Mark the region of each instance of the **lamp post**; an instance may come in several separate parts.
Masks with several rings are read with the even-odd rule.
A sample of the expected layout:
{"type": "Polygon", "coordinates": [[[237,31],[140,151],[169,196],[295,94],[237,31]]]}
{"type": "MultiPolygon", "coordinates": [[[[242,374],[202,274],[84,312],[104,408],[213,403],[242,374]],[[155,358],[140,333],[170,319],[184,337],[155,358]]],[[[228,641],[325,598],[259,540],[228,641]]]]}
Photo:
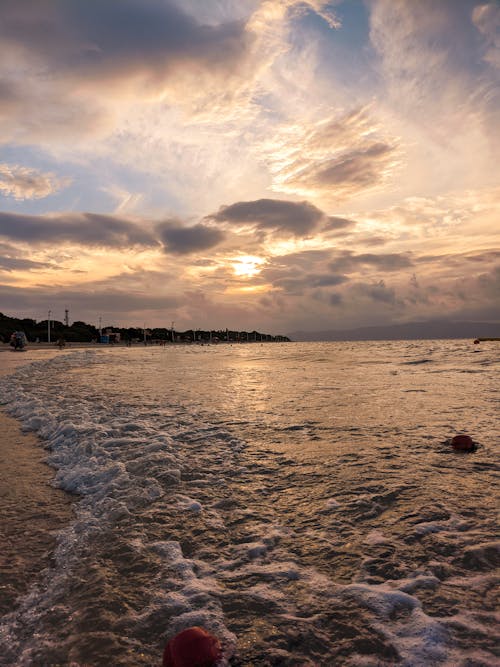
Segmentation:
{"type": "Polygon", "coordinates": [[[171,323],[171,339],[173,344],[175,342],[174,337],[174,326],[175,322],[173,320],[171,323]]]}
{"type": "Polygon", "coordinates": [[[47,330],[48,332],[48,342],[50,345],[51,339],[50,332],[51,314],[51,310],[48,310],[47,330]]]}

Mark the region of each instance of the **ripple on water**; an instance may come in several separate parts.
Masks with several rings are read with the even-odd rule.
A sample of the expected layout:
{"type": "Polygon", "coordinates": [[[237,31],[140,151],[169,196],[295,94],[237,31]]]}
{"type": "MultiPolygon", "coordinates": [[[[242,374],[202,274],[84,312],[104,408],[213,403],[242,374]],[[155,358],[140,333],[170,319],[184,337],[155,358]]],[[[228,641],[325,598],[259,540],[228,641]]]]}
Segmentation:
{"type": "MultiPolygon", "coordinates": [[[[484,447],[473,457],[458,457],[439,447],[456,422],[487,411],[492,392],[467,392],[452,369],[444,380],[429,377],[426,364],[412,364],[381,390],[379,363],[368,366],[344,355],[341,368],[324,361],[310,373],[315,385],[331,386],[332,372],[343,394],[304,391],[311,360],[285,372],[283,360],[261,349],[257,362],[244,349],[206,355],[202,365],[197,351],[168,350],[169,354],[118,357],[78,354],[22,371],[9,382],[17,388],[11,410],[45,438],[60,486],[81,493],[72,525],[59,534],[52,569],[20,602],[18,613],[1,619],[7,664],[84,664],[155,665],[165,638],[187,625],[202,624],[221,637],[234,664],[347,665],[440,665],[493,664],[495,567],[498,555],[491,492],[491,453],[484,447]],[[424,400],[408,398],[416,373],[424,400]],[[318,403],[304,404],[304,395],[318,397],[318,403]],[[199,392],[208,380],[212,391],[199,392]],[[115,382],[108,384],[111,364],[115,382]],[[128,389],[132,372],[135,387],[128,389]]],[[[427,360],[428,350],[414,343],[410,354],[427,360]]],[[[478,439],[486,440],[488,425],[477,419],[478,439]]],[[[370,354],[387,354],[383,349],[371,348],[370,354]]],[[[439,363],[446,367],[446,356],[440,352],[439,363]]]]}

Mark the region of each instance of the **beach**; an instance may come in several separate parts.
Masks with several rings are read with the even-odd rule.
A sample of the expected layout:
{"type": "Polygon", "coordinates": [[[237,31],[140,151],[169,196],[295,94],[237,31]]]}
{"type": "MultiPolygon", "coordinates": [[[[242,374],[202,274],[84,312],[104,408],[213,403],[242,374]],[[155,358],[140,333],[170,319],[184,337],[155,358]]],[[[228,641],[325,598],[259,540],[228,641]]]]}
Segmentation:
{"type": "MultiPolygon", "coordinates": [[[[498,425],[496,409],[497,348],[472,346],[469,341],[387,342],[109,348],[26,352],[26,367],[19,367],[0,388],[7,409],[31,434],[23,437],[34,467],[47,471],[40,460],[45,454],[63,494],[61,513],[54,508],[55,496],[45,496],[50,469],[38,492],[30,489],[33,520],[40,501],[53,530],[58,524],[56,542],[44,548],[40,535],[33,537],[48,566],[21,590],[15,612],[0,617],[0,651],[9,667],[63,664],[136,667],[157,664],[166,640],[187,626],[202,625],[223,641],[227,665],[240,667],[362,665],[367,667],[433,665],[448,667],[496,664],[495,595],[499,546],[493,493],[498,425]],[[448,437],[467,427],[478,446],[472,454],[452,451],[448,437]],[[63,505],[73,499],[68,519],[63,505]]],[[[12,474],[24,465],[19,447],[12,474]]],[[[20,537],[12,546],[13,558],[23,546],[20,537]]]]}
{"type": "Polygon", "coordinates": [[[2,546],[0,557],[0,614],[13,610],[16,599],[30,588],[41,571],[49,565],[55,542],[55,532],[69,523],[71,516],[71,496],[63,491],[52,487],[51,483],[55,472],[44,462],[46,455],[39,440],[32,434],[22,433],[18,422],[0,411],[0,522],[0,539],[2,546]]]}
{"type": "MultiPolygon", "coordinates": [[[[13,610],[17,598],[31,587],[43,569],[49,565],[55,544],[55,533],[70,522],[72,516],[71,503],[73,499],[71,495],[51,485],[55,472],[46,463],[47,453],[39,439],[32,433],[22,432],[20,423],[0,408],[0,540],[2,544],[0,555],[0,615],[13,610]]],[[[0,376],[8,374],[18,366],[38,357],[45,352],[57,354],[57,350],[42,344],[36,346],[37,354],[11,353],[7,345],[0,346],[0,376]]]]}

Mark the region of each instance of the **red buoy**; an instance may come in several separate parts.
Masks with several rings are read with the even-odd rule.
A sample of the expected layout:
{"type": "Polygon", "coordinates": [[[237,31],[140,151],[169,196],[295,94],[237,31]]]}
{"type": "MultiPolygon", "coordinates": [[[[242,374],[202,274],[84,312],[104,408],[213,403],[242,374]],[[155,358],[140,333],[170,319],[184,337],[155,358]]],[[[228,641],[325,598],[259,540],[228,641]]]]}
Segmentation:
{"type": "Polygon", "coordinates": [[[455,436],[451,439],[451,443],[452,447],[456,450],[465,451],[470,451],[476,448],[473,439],[468,435],[461,434],[455,436]]]}
{"type": "Polygon", "coordinates": [[[182,631],[171,639],[169,641],[165,647],[163,655],[163,667],[215,667],[217,661],[221,659],[222,655],[221,646],[219,640],[204,629],[199,627],[192,627],[182,631]]]}

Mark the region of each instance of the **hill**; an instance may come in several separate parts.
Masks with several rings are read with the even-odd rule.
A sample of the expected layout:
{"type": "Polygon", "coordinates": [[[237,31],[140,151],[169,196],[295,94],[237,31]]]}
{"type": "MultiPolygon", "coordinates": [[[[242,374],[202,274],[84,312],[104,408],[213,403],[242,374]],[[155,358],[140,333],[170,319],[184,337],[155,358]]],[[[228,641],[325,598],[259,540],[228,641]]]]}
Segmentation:
{"type": "Polygon", "coordinates": [[[488,337],[500,337],[500,323],[482,322],[456,322],[443,320],[416,322],[394,325],[364,327],[342,330],[334,330],[310,332],[300,331],[288,334],[293,341],[350,341],[373,340],[414,340],[437,339],[450,339],[488,337]]]}

